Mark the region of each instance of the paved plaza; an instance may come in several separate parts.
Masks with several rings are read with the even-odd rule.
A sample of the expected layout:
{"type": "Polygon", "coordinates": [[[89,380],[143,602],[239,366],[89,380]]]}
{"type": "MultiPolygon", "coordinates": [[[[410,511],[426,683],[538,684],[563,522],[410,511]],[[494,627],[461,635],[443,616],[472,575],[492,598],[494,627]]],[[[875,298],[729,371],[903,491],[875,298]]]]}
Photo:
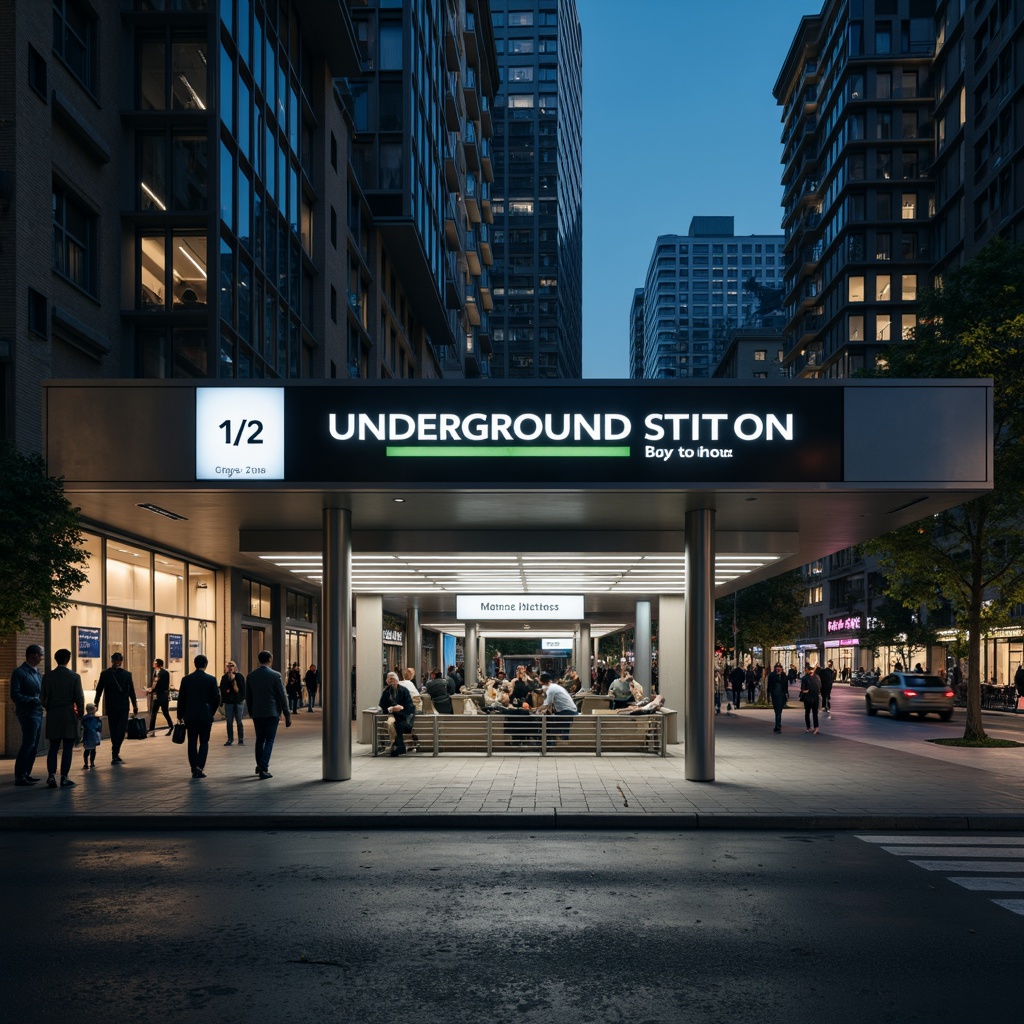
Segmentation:
{"type": "MultiPolygon", "coordinates": [[[[321,781],[321,712],[296,714],[293,729],[279,729],[269,780],[255,778],[251,728],[245,746],[224,747],[224,722],[215,725],[206,780],[191,780],[184,749],[163,735],[123,745],[124,766],[110,766],[108,742],[99,749],[96,769],[82,772],[78,750],[71,776],[78,784],[70,789],[14,788],[10,759],[0,789],[0,828],[414,828],[419,827],[624,828],[931,828],[1024,829],[1024,748],[971,750],[935,747],[928,739],[962,734],[962,711],[950,722],[869,718],[861,710],[862,691],[836,687],[833,716],[823,717],[820,736],[805,734],[800,706],[785,711],[783,733],[773,734],[771,711],[748,709],[716,716],[716,782],[688,782],[684,776],[683,745],[671,746],[668,757],[612,755],[493,756],[412,754],[403,758],[372,757],[368,746],[354,745],[351,781],[321,781]]],[[[989,714],[985,719],[991,735],[1024,740],[1024,716],[989,714]]],[[[45,760],[39,758],[33,775],[45,779],[45,760]]]]}

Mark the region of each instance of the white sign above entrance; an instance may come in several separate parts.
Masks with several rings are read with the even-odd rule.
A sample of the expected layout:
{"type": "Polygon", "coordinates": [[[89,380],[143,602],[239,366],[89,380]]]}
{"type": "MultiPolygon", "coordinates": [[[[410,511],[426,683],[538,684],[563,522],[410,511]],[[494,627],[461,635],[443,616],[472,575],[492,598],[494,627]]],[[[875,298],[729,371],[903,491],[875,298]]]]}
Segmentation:
{"type": "Polygon", "coordinates": [[[456,617],[460,620],[471,621],[521,619],[526,620],[582,620],[584,616],[584,599],[582,595],[458,595],[456,617]]]}
{"type": "Polygon", "coordinates": [[[561,638],[543,638],[541,644],[541,651],[552,651],[571,650],[574,640],[570,637],[563,637],[561,638]]]}
{"type": "Polygon", "coordinates": [[[285,392],[283,388],[200,388],[196,392],[196,479],[201,480],[218,480],[248,483],[253,481],[280,480],[285,479],[285,392]]]}

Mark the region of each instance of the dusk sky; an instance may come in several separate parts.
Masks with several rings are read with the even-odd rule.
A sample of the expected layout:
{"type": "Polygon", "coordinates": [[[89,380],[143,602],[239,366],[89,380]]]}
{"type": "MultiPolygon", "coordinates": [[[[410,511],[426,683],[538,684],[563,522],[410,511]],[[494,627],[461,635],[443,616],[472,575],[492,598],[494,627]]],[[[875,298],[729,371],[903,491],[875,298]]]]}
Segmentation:
{"type": "Polygon", "coordinates": [[[737,234],[781,233],[781,121],[772,90],[801,17],[821,10],[816,0],[636,0],[625,8],[620,0],[577,0],[583,36],[584,94],[584,189],[583,344],[585,378],[623,378],[628,374],[628,315],[634,287],[641,287],[658,234],[685,234],[694,215],[733,215],[737,234]]]}

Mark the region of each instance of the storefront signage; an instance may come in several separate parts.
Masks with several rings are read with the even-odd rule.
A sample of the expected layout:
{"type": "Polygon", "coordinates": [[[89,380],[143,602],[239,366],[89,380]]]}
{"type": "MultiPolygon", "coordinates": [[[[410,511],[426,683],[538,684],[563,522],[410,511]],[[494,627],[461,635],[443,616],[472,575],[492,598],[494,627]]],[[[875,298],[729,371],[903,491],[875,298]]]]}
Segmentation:
{"type": "Polygon", "coordinates": [[[826,641],[825,646],[826,649],[842,647],[848,647],[859,646],[860,642],[858,638],[841,638],[836,640],[826,641]]]}
{"type": "Polygon", "coordinates": [[[795,388],[641,386],[545,387],[522,391],[505,387],[338,383],[282,388],[197,387],[196,397],[196,479],[247,483],[272,480],[393,484],[397,476],[412,483],[469,482],[497,484],[554,479],[569,484],[608,479],[609,474],[635,483],[670,484],[697,482],[822,482],[842,480],[843,387],[821,384],[818,401],[811,403],[795,388]]]}
{"type": "Polygon", "coordinates": [[[97,627],[80,627],[75,627],[77,657],[81,659],[98,659],[101,655],[101,629],[97,627]]]}
{"type": "Polygon", "coordinates": [[[565,637],[560,638],[543,638],[541,642],[541,650],[545,652],[562,651],[571,650],[573,645],[573,638],[565,637]]]}
{"type": "Polygon", "coordinates": [[[827,633],[831,634],[834,633],[858,631],[862,629],[862,616],[858,615],[855,615],[827,620],[827,633]]]}
{"type": "Polygon", "coordinates": [[[170,634],[166,634],[167,648],[167,657],[169,662],[178,661],[182,660],[183,654],[184,638],[182,634],[170,634]]]}
{"type": "Polygon", "coordinates": [[[582,620],[584,616],[584,599],[582,595],[531,595],[457,595],[456,619],[468,621],[519,619],[526,620],[582,620]]]}
{"type": "Polygon", "coordinates": [[[401,646],[404,642],[403,637],[403,631],[395,629],[383,628],[383,642],[386,644],[401,646]]]}

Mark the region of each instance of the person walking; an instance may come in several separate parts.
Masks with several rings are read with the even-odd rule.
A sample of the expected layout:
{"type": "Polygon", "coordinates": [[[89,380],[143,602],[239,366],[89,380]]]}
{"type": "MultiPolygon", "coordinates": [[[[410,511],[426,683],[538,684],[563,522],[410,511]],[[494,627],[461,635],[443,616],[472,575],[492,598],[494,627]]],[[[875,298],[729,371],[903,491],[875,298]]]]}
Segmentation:
{"type": "Polygon", "coordinates": [[[754,703],[757,695],[756,693],[757,679],[756,672],[753,664],[748,662],[744,675],[744,681],[748,703],[754,703]]]}
{"type": "Polygon", "coordinates": [[[312,713],[316,703],[316,698],[319,686],[319,673],[315,664],[311,664],[304,677],[308,701],[307,712],[312,713]]]}
{"type": "Polygon", "coordinates": [[[783,668],[781,662],[776,662],[773,671],[767,676],[767,690],[773,707],[775,718],[774,733],[781,733],[782,712],[788,697],[788,677],[783,668]]]}
{"type": "MultiPolygon", "coordinates": [[[[1015,672],[1013,681],[1017,696],[1015,702],[1014,713],[1017,713],[1020,698],[1024,696],[1024,663],[1019,663],[1018,667],[1015,672]]],[[[940,670],[940,674],[945,683],[945,675],[944,670],[940,670]]]]}
{"type": "Polygon", "coordinates": [[[302,678],[299,669],[299,665],[295,661],[289,670],[287,679],[286,694],[288,698],[291,712],[293,714],[297,713],[299,705],[302,699],[302,678]]]}
{"type": "Polygon", "coordinates": [[[103,698],[103,713],[107,720],[111,744],[111,764],[124,764],[120,752],[126,733],[130,705],[134,714],[139,714],[133,679],[131,673],[123,669],[123,655],[119,652],[115,652],[110,656],[111,666],[100,674],[95,696],[95,702],[98,706],[103,698]]]}
{"type": "Polygon", "coordinates": [[[162,711],[167,724],[166,736],[173,732],[173,725],[169,713],[170,676],[164,665],[164,661],[158,658],[154,660],[150,687],[146,691],[151,701],[151,711],[149,727],[149,732],[151,736],[155,735],[155,724],[158,710],[162,711]]]}
{"type": "Polygon", "coordinates": [[[63,648],[54,653],[55,667],[43,676],[41,686],[41,703],[46,712],[45,734],[49,744],[47,755],[47,788],[58,788],[56,776],[58,750],[61,750],[60,775],[60,788],[72,787],[76,784],[69,778],[75,744],[78,739],[79,723],[84,713],[84,697],[81,676],[67,667],[71,659],[71,651],[63,648]]]}
{"type": "Polygon", "coordinates": [[[821,687],[821,701],[822,709],[824,714],[830,716],[831,712],[831,694],[835,679],[834,662],[830,659],[825,667],[818,666],[817,673],[821,687]]]}
{"type": "Polygon", "coordinates": [[[102,743],[102,719],[96,715],[96,704],[89,703],[85,705],[85,714],[82,720],[83,733],[82,739],[84,759],[83,770],[95,769],[95,762],[96,750],[102,743]]]}
{"type": "Polygon", "coordinates": [[[15,707],[15,713],[22,732],[22,742],[15,758],[15,786],[24,787],[35,785],[39,780],[32,777],[31,773],[37,753],[43,718],[41,699],[41,679],[38,667],[43,659],[43,648],[33,643],[26,648],[24,662],[12,671],[10,682],[10,694],[15,707]]]}
{"type": "Polygon", "coordinates": [[[746,677],[745,672],[741,665],[737,662],[730,674],[729,679],[731,684],[733,699],[733,705],[737,711],[740,707],[740,703],[746,677]]]}
{"type": "Polygon", "coordinates": [[[237,722],[238,744],[244,746],[243,713],[245,694],[245,677],[237,671],[237,664],[233,661],[227,661],[225,671],[220,680],[220,697],[227,724],[227,740],[225,746],[234,745],[234,727],[237,722]]]}
{"type": "Polygon", "coordinates": [[[180,685],[177,704],[177,714],[179,722],[183,722],[186,729],[188,759],[193,779],[201,779],[206,777],[204,770],[208,755],[210,737],[215,713],[220,704],[220,696],[216,678],[206,671],[208,660],[204,654],[197,654],[193,660],[195,671],[184,677],[180,685]]]}
{"type": "Polygon", "coordinates": [[[805,731],[812,732],[812,719],[813,721],[813,734],[817,735],[819,731],[818,711],[820,691],[820,680],[812,667],[808,665],[804,675],[800,681],[800,700],[804,703],[805,731]]]}
{"type": "Polygon", "coordinates": [[[261,651],[258,656],[259,665],[247,678],[245,683],[246,705],[255,733],[255,746],[256,774],[262,779],[272,778],[269,766],[281,715],[284,715],[286,728],[290,727],[292,721],[281,675],[272,668],[273,655],[267,651],[261,651]]]}

